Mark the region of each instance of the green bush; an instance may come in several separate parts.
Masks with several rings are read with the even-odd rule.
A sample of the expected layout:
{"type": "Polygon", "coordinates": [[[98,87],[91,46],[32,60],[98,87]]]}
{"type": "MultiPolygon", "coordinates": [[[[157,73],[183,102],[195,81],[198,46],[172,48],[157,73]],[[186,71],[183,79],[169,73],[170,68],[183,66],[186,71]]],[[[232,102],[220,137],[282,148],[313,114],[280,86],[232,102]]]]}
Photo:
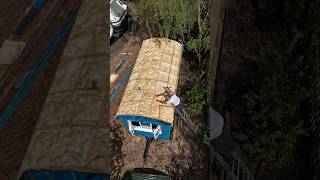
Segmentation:
{"type": "Polygon", "coordinates": [[[206,88],[203,87],[199,85],[195,85],[191,87],[190,90],[186,91],[187,101],[187,109],[189,113],[193,114],[198,115],[202,113],[203,109],[207,102],[206,101],[206,88]]]}
{"type": "Polygon", "coordinates": [[[299,116],[299,102],[306,98],[308,93],[302,88],[294,88],[294,85],[290,83],[286,76],[277,74],[265,79],[261,88],[257,91],[251,91],[243,95],[241,102],[244,109],[244,114],[247,118],[241,122],[243,129],[249,137],[248,142],[244,143],[242,147],[251,157],[258,157],[270,162],[272,162],[275,167],[280,168],[286,167],[293,159],[298,136],[304,135],[305,131],[303,128],[304,121],[299,116]]]}
{"type": "Polygon", "coordinates": [[[207,131],[205,132],[204,133],[202,137],[202,142],[201,143],[205,146],[209,147],[210,145],[210,138],[207,131]]]}

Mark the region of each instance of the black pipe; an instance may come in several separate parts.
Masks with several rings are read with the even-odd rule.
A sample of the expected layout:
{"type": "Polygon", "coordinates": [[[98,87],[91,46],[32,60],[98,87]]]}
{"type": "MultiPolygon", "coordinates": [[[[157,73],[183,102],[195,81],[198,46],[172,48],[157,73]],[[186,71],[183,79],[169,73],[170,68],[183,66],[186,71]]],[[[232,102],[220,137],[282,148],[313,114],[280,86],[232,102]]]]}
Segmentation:
{"type": "Polygon", "coordinates": [[[144,157],[143,155],[144,161],[145,162],[146,162],[148,155],[149,157],[148,151],[149,153],[149,147],[152,142],[154,139],[155,138],[146,137],[146,144],[144,152],[144,157]]]}

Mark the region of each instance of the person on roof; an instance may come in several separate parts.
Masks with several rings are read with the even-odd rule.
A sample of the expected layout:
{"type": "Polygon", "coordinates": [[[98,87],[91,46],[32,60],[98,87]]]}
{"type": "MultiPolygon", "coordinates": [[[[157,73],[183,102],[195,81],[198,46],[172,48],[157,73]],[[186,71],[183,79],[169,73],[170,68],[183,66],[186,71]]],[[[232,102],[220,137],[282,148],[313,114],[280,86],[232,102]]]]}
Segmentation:
{"type": "Polygon", "coordinates": [[[155,97],[162,96],[166,99],[162,101],[157,99],[156,101],[161,103],[164,104],[170,104],[176,108],[180,113],[186,113],[186,112],[185,108],[181,102],[180,98],[176,95],[175,94],[174,92],[168,89],[169,90],[167,90],[162,93],[155,95],[157,96],[155,97]]]}

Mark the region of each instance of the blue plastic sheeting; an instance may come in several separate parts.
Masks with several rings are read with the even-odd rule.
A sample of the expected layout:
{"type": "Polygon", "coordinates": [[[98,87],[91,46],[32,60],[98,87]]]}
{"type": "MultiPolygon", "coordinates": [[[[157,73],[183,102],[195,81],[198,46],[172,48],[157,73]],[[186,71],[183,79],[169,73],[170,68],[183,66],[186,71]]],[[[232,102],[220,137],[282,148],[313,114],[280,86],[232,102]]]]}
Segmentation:
{"type": "MultiPolygon", "coordinates": [[[[128,119],[130,121],[140,122],[151,123],[156,126],[160,125],[162,129],[162,134],[159,135],[157,139],[165,140],[169,140],[171,137],[171,135],[172,125],[166,123],[162,121],[157,120],[152,118],[142,117],[136,116],[118,115],[120,116],[117,116],[116,120],[120,119],[126,128],[127,129],[129,129],[128,123],[128,119]]],[[[134,135],[138,136],[142,136],[147,137],[154,138],[154,134],[149,132],[134,130],[134,135]]]]}
{"type": "Polygon", "coordinates": [[[0,117],[0,128],[4,126],[8,121],[14,113],[18,106],[20,104],[31,88],[33,83],[34,83],[48,62],[50,58],[54,53],[55,51],[64,40],[65,39],[73,24],[75,20],[77,9],[74,9],[67,21],[62,28],[59,33],[55,40],[51,43],[49,47],[44,54],[42,54],[37,62],[37,63],[30,73],[25,77],[21,83],[19,83],[19,88],[16,94],[6,108],[3,113],[0,117]]]}
{"type": "Polygon", "coordinates": [[[125,64],[125,59],[121,59],[119,63],[118,64],[116,69],[120,68],[121,66],[125,64]]]}
{"type": "Polygon", "coordinates": [[[29,9],[28,10],[23,18],[17,27],[15,31],[16,34],[21,35],[21,34],[25,29],[28,25],[29,23],[35,15],[36,14],[41,10],[45,3],[45,0],[35,0],[31,8],[29,9]]]}
{"type": "Polygon", "coordinates": [[[15,87],[18,88],[20,88],[22,84],[28,76],[30,72],[29,71],[24,73],[23,73],[21,77],[20,77],[18,82],[15,87]]]}
{"type": "Polygon", "coordinates": [[[45,0],[35,0],[33,4],[33,7],[38,10],[39,10],[44,6],[45,2],[45,0]]]}
{"type": "Polygon", "coordinates": [[[123,85],[128,79],[130,76],[133,69],[132,67],[131,69],[127,71],[125,75],[117,85],[115,89],[112,93],[110,97],[110,104],[116,96],[117,94],[121,89],[123,85]]]}
{"type": "Polygon", "coordinates": [[[21,180],[109,180],[111,175],[105,174],[87,173],[83,172],[71,171],[67,170],[63,171],[56,171],[36,170],[28,170],[28,171],[24,173],[20,179],[21,180]]]}
{"type": "Polygon", "coordinates": [[[32,7],[26,12],[26,14],[25,15],[17,27],[15,31],[16,34],[21,35],[24,31],[31,20],[35,15],[38,11],[36,8],[32,7]]]}

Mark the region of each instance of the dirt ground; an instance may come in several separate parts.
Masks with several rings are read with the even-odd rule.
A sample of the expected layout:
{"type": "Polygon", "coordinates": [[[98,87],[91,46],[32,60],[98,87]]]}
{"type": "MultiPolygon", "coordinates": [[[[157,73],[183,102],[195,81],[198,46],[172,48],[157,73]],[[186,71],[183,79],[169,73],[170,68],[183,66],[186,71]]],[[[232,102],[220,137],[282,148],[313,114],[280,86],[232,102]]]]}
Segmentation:
{"type": "Polygon", "coordinates": [[[62,55],[63,47],[60,47],[58,51],[54,57],[50,61],[40,76],[40,77],[32,87],[29,93],[23,101],[19,106],[15,114],[6,125],[5,127],[0,130],[0,162],[7,162],[5,163],[0,163],[0,180],[8,180],[15,179],[20,167],[23,160],[24,155],[32,135],[34,126],[35,126],[40,114],[42,107],[44,103],[51,83],[54,77],[61,55],[62,55]]]}
{"type": "MultiPolygon", "coordinates": [[[[146,142],[145,138],[141,137],[133,136],[127,132],[120,122],[113,121],[126,86],[126,82],[122,87],[117,96],[111,103],[111,129],[112,135],[111,139],[112,153],[113,154],[112,161],[112,179],[120,179],[126,171],[138,168],[152,168],[154,169],[170,175],[174,179],[206,179],[207,175],[208,164],[206,155],[195,142],[194,137],[188,128],[183,123],[176,121],[174,126],[173,139],[169,141],[164,141],[156,140],[150,145],[148,161],[144,163],[143,156],[146,142]]],[[[130,39],[128,42],[119,53],[124,52],[133,52],[132,57],[136,58],[142,41],[136,41],[137,43],[132,43],[130,39]]],[[[186,85],[185,77],[189,74],[188,69],[188,63],[184,60],[181,70],[179,82],[179,86],[182,87],[186,85]]],[[[117,63],[119,59],[123,58],[123,55],[117,54],[111,62],[111,67],[114,67],[117,63]]],[[[110,86],[112,93],[112,90],[117,83],[110,86]]],[[[124,71],[117,81],[119,81],[125,72],[124,71]]]]}
{"type": "Polygon", "coordinates": [[[3,42],[11,36],[12,32],[15,28],[15,27],[19,22],[20,19],[24,14],[27,8],[27,7],[32,5],[33,0],[9,0],[11,1],[5,0],[0,0],[0,10],[1,8],[0,15],[0,42],[0,47],[3,43],[3,42]]]}
{"type": "MultiPolygon", "coordinates": [[[[0,129],[0,162],[6,162],[4,163],[0,163],[0,180],[8,180],[15,179],[22,162],[24,155],[33,132],[33,129],[38,119],[44,102],[52,80],[55,74],[58,63],[63,51],[64,46],[60,46],[36,81],[27,95],[17,109],[13,116],[4,127],[0,129]]],[[[0,34],[1,42],[9,38],[12,34],[19,19],[23,14],[27,6],[31,5],[31,1],[17,1],[2,1],[0,5],[1,7],[0,15],[1,29],[0,34]]],[[[49,27],[50,30],[42,37],[41,41],[48,40],[55,34],[55,28],[49,27]]],[[[31,53],[27,59],[31,60],[30,58],[34,59],[43,49],[36,47],[36,53],[31,53]]],[[[38,44],[38,46],[45,46],[49,43],[47,41],[46,43],[38,44]]],[[[62,22],[54,23],[51,25],[53,26],[57,25],[62,22]]],[[[25,32],[33,31],[29,29],[25,32]]]]}

